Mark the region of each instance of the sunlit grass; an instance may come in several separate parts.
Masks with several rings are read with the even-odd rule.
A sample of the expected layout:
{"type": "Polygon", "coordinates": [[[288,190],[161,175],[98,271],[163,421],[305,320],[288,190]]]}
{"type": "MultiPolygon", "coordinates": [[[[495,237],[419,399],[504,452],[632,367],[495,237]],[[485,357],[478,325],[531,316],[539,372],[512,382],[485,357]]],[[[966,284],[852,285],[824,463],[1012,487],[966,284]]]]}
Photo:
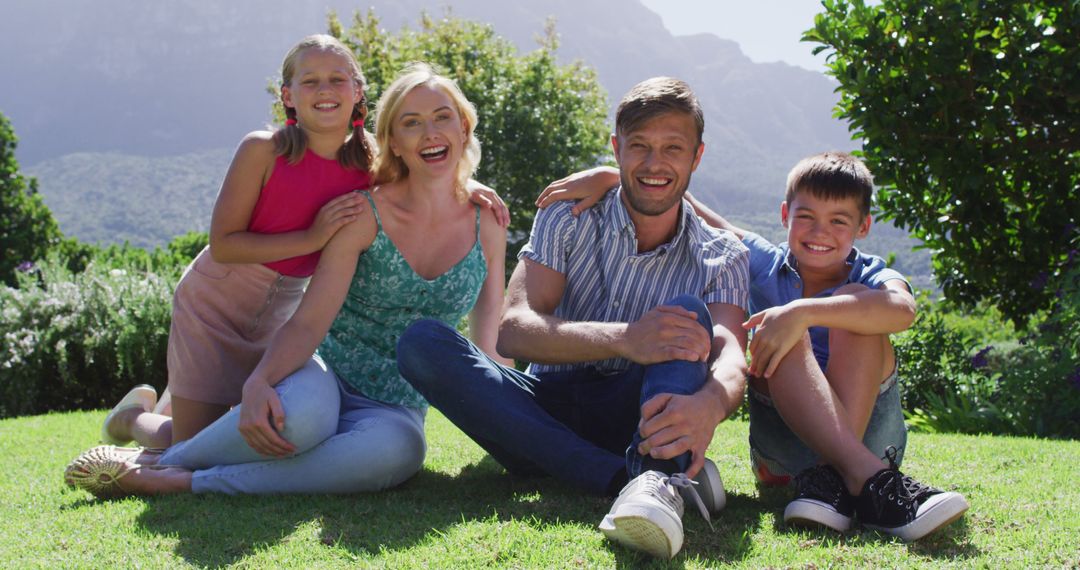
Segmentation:
{"type": "Polygon", "coordinates": [[[0,457],[6,467],[0,489],[0,568],[203,567],[235,566],[256,568],[455,567],[563,568],[568,567],[715,567],[729,564],[742,567],[1077,567],[1080,563],[1080,489],[1075,483],[1080,456],[1080,442],[999,437],[911,434],[904,471],[926,482],[963,493],[973,506],[966,517],[943,532],[911,545],[871,532],[837,533],[786,529],[780,516],[789,495],[779,490],[758,490],[747,465],[746,423],[733,421],[720,426],[710,451],[728,488],[729,502],[712,530],[692,512],[686,515],[686,547],[671,563],[655,561],[606,542],[595,527],[610,506],[609,500],[587,496],[550,479],[513,479],[434,410],[428,415],[429,455],[424,471],[397,490],[374,495],[254,497],[182,496],[102,502],[62,486],[62,468],[77,453],[94,444],[103,412],[82,412],[0,420],[0,457]]]}

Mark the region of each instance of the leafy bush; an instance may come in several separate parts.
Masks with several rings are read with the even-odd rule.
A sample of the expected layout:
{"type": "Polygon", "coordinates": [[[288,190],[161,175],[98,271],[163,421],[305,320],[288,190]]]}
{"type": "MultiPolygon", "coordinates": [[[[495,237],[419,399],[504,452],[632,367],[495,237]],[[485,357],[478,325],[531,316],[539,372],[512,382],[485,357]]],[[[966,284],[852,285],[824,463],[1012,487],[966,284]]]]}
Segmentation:
{"type": "Polygon", "coordinates": [[[1080,224],[1080,202],[1075,198],[1080,182],[1080,106],[1077,98],[1080,70],[1076,63],[1080,41],[1080,2],[1056,0],[883,0],[822,0],[823,11],[802,39],[822,44],[814,50],[828,52],[828,74],[837,80],[840,98],[835,115],[847,121],[880,188],[876,197],[884,215],[923,241],[933,254],[934,274],[947,296],[966,305],[981,299],[992,300],[1007,317],[1020,324],[1055,303],[1052,291],[1030,285],[1059,266],[1067,254],[1071,228],[1080,224]]]}
{"type": "Polygon", "coordinates": [[[85,243],[72,239],[65,239],[56,249],[60,259],[63,259],[68,270],[74,273],[81,273],[92,263],[104,268],[131,270],[160,273],[169,273],[178,267],[182,269],[208,244],[208,235],[204,232],[191,232],[175,237],[164,249],[157,247],[150,251],[127,243],[110,245],[103,247],[85,243]]]}
{"type": "Polygon", "coordinates": [[[925,292],[920,303],[923,308],[912,327],[894,338],[900,377],[904,381],[903,406],[911,427],[918,430],[974,433],[1003,431],[1000,415],[990,399],[995,390],[995,380],[981,367],[975,366],[982,361],[972,357],[971,342],[966,340],[961,333],[946,325],[946,315],[927,303],[925,292]]]}
{"type": "MultiPolygon", "coordinates": [[[[1049,312],[1036,316],[1030,329],[1004,341],[1002,331],[1009,331],[1000,314],[991,311],[958,316],[949,304],[927,304],[924,296],[921,304],[924,308],[913,327],[894,339],[901,376],[905,382],[904,405],[910,426],[919,430],[1026,435],[1075,438],[1080,437],[1080,328],[1076,324],[1080,319],[1080,260],[1075,246],[1055,273],[1059,276],[1045,285],[1055,300],[1049,312]]],[[[1080,237],[1075,237],[1072,244],[1080,248],[1080,237]]]]}
{"type": "Polygon", "coordinates": [[[37,179],[24,177],[21,173],[15,155],[17,138],[7,117],[0,112],[0,283],[14,285],[17,271],[28,263],[43,257],[49,249],[61,240],[61,234],[56,221],[37,190],[37,179]]]}
{"type": "Polygon", "coordinates": [[[110,406],[135,383],[148,383],[162,388],[166,382],[166,347],[171,315],[171,293],[184,265],[159,267],[160,273],[149,273],[129,269],[111,268],[106,264],[90,263],[82,273],[74,274],[55,253],[37,267],[18,276],[19,288],[0,287],[0,417],[82,408],[97,408],[110,406]]]}
{"type": "Polygon", "coordinates": [[[1001,374],[998,398],[1000,407],[1012,428],[1012,432],[1052,437],[1080,438],[1080,325],[1080,262],[1077,251],[1080,246],[1080,233],[1072,241],[1073,246],[1060,270],[1061,277],[1047,286],[1055,300],[1045,317],[1013,350],[1005,351],[997,364],[997,372],[1001,374]]]}

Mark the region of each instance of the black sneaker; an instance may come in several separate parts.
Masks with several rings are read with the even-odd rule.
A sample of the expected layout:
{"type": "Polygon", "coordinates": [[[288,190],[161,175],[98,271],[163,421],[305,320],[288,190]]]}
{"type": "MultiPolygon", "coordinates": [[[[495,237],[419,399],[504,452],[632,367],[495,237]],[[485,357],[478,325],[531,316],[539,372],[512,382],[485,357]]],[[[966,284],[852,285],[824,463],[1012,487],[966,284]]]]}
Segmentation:
{"type": "Polygon", "coordinates": [[[803,470],[795,478],[798,491],[795,499],[788,504],[784,512],[784,523],[800,525],[822,525],[842,533],[849,529],[855,512],[855,501],[848,491],[841,477],[831,465],[820,465],[803,470]]]}
{"type": "Polygon", "coordinates": [[[857,516],[865,527],[894,535],[906,541],[917,540],[951,523],[961,517],[969,506],[963,496],[955,492],[947,492],[922,484],[903,474],[893,466],[878,472],[867,480],[860,495],[855,498],[857,516]]]}

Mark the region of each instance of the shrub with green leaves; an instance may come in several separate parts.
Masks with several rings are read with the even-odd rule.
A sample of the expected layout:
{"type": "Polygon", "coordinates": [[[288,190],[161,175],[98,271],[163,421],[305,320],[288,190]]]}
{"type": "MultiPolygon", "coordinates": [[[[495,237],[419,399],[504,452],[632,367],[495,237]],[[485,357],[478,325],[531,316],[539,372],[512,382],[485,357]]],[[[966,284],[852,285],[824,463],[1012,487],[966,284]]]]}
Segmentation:
{"type": "Polygon", "coordinates": [[[18,269],[42,257],[61,240],[62,236],[55,219],[38,192],[36,179],[23,176],[15,156],[17,138],[8,118],[0,112],[0,283],[14,284],[18,269]]]}
{"type": "Polygon", "coordinates": [[[978,433],[1003,431],[1004,426],[991,398],[995,390],[995,380],[984,367],[975,366],[981,361],[972,357],[972,343],[957,331],[946,325],[946,316],[927,302],[923,293],[920,304],[923,308],[911,329],[894,337],[900,377],[904,381],[903,406],[911,428],[923,431],[978,433]]]}
{"type": "Polygon", "coordinates": [[[1060,277],[1044,283],[1054,301],[1042,322],[1032,328],[1032,332],[1020,341],[1016,349],[1006,352],[1000,360],[998,371],[1001,375],[998,398],[998,405],[1011,426],[1011,433],[1027,434],[1050,437],[1080,438],[1080,324],[1080,232],[1074,235],[1066,258],[1057,269],[1060,277]]]}
{"type": "Polygon", "coordinates": [[[68,270],[74,273],[82,272],[92,263],[102,267],[160,273],[170,273],[176,269],[185,267],[208,243],[208,234],[204,232],[189,232],[175,238],[163,248],[157,247],[149,251],[127,243],[102,246],[80,242],[71,238],[65,239],[55,249],[60,259],[63,259],[68,270]]]}
{"type": "Polygon", "coordinates": [[[992,301],[1009,318],[1020,324],[1055,303],[1053,292],[1035,285],[1053,275],[1067,255],[1071,229],[1080,224],[1080,96],[1080,32],[1080,2],[1056,0],[822,0],[823,11],[802,39],[820,44],[814,52],[827,51],[827,73],[837,80],[840,98],[835,115],[848,122],[879,187],[877,201],[885,218],[910,231],[933,252],[934,276],[949,298],[967,304],[983,299],[992,301]]]}
{"type": "Polygon", "coordinates": [[[924,295],[919,304],[923,309],[912,328],[894,338],[901,376],[905,381],[904,404],[909,423],[913,428],[926,431],[1006,434],[1074,438],[1080,437],[1080,328],[1076,325],[1080,317],[1080,234],[1056,271],[1058,277],[1042,283],[1054,300],[1050,310],[1035,317],[1029,329],[1003,341],[1001,330],[1007,328],[1000,313],[989,311],[959,316],[949,303],[928,303],[924,295]],[[983,333],[974,333],[981,326],[983,333]],[[962,320],[964,327],[955,326],[962,320]]]}
{"type": "Polygon", "coordinates": [[[173,266],[157,274],[91,263],[82,273],[72,273],[55,253],[46,261],[18,276],[19,288],[0,287],[0,417],[84,408],[108,407],[134,384],[147,383],[163,388],[166,382],[165,354],[171,315],[171,293],[184,265],[173,266]]]}

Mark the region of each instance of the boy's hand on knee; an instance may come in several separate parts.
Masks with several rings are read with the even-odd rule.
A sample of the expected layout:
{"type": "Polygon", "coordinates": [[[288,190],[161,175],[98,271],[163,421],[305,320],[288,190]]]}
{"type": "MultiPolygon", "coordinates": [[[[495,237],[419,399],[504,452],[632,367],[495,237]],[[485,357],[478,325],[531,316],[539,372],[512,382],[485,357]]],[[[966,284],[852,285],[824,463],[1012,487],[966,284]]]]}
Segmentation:
{"type": "Polygon", "coordinates": [[[707,361],[711,348],[708,331],[698,322],[696,313],[682,307],[672,306],[659,306],[649,311],[638,320],[627,326],[623,351],[624,357],[636,363],[645,365],[674,360],[699,361],[707,361]]]}
{"type": "Polygon", "coordinates": [[[796,308],[790,304],[769,309],[752,315],[742,326],[748,330],[756,327],[749,348],[751,360],[749,370],[750,374],[760,377],[769,378],[779,365],[781,361],[807,333],[807,326],[796,308]]]}
{"type": "Polygon", "coordinates": [[[689,395],[665,394],[657,394],[642,406],[639,432],[643,439],[638,448],[638,452],[659,459],[670,459],[687,452],[691,452],[692,462],[686,473],[692,478],[703,465],[705,451],[710,443],[720,418],[716,418],[716,411],[705,399],[689,395]]]}

